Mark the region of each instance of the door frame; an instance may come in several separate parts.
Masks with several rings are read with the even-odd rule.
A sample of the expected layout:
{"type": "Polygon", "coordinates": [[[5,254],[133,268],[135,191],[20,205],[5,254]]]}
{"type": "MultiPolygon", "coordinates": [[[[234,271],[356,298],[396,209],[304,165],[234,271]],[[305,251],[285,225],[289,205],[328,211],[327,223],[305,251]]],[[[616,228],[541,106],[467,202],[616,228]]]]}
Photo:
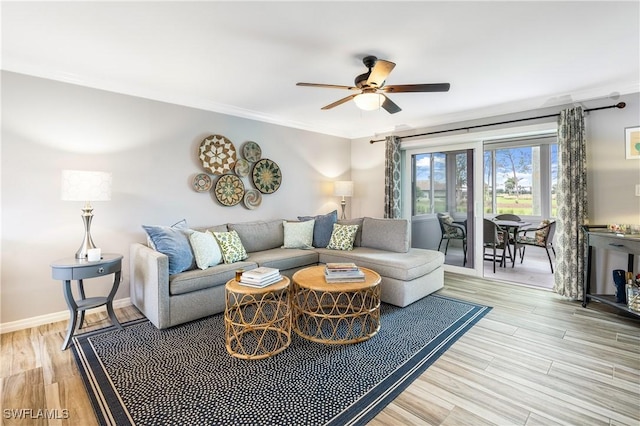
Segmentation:
{"type": "Polygon", "coordinates": [[[482,277],[484,273],[482,238],[482,221],[484,217],[483,192],[483,174],[484,142],[499,138],[538,135],[552,131],[557,131],[557,121],[514,127],[508,127],[468,133],[402,141],[401,145],[403,166],[402,176],[402,214],[405,219],[412,220],[411,211],[412,194],[411,185],[411,156],[415,154],[424,153],[443,152],[470,149],[474,149],[473,181],[474,213],[473,217],[475,233],[474,238],[474,257],[473,268],[462,267],[444,264],[444,270],[461,274],[482,277]]]}

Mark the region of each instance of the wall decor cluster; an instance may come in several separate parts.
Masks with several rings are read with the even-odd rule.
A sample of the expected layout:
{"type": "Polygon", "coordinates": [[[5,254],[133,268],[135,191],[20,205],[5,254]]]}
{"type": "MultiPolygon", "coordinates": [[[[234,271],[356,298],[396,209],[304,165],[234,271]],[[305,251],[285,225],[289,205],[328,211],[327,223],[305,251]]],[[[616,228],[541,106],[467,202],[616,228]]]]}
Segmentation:
{"type": "Polygon", "coordinates": [[[237,150],[234,144],[227,138],[221,135],[210,135],[202,141],[198,149],[198,157],[206,173],[198,173],[193,179],[192,188],[198,192],[207,192],[212,191],[217,201],[224,206],[234,206],[242,202],[246,208],[253,210],[260,206],[262,201],[262,194],[270,194],[276,192],[282,183],[282,174],[280,168],[274,161],[262,157],[262,151],[259,145],[253,141],[248,141],[244,143],[241,150],[237,150]],[[241,178],[248,178],[255,188],[246,188],[241,178]],[[214,183],[215,175],[220,177],[214,183]],[[210,175],[214,175],[213,179],[210,175]]]}

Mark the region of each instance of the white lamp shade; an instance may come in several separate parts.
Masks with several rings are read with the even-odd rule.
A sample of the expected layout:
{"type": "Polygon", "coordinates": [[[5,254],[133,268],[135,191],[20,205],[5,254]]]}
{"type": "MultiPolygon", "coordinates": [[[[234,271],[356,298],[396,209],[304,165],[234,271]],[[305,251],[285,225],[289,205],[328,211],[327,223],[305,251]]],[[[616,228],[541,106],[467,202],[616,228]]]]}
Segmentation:
{"type": "Polygon", "coordinates": [[[109,201],[111,198],[112,174],[107,172],[68,170],[62,170],[61,199],[67,201],[109,201]]]}
{"type": "Polygon", "coordinates": [[[357,95],[354,99],[354,101],[359,108],[366,111],[375,110],[380,108],[385,99],[383,95],[378,93],[364,93],[357,95]]]}
{"type": "Polygon", "coordinates": [[[336,196],[351,197],[353,194],[353,182],[351,181],[336,181],[334,184],[334,195],[336,196]]]}

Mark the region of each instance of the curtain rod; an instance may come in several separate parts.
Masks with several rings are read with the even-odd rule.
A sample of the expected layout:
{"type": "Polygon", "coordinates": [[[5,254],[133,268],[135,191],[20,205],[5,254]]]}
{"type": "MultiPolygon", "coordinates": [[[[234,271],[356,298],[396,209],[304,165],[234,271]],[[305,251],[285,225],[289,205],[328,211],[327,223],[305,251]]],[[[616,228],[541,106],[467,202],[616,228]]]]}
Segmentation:
{"type": "MultiPolygon", "coordinates": [[[[525,118],[485,124],[470,126],[453,129],[443,130],[398,137],[400,139],[410,138],[444,133],[464,130],[468,130],[476,128],[499,125],[544,118],[556,117],[560,115],[560,112],[555,114],[552,114],[540,116],[525,118]]],[[[583,110],[586,112],[614,108],[623,109],[627,104],[623,102],[620,102],[614,105],[593,108],[583,110]]],[[[379,139],[377,140],[370,140],[370,144],[385,141],[385,139],[379,139]]]]}

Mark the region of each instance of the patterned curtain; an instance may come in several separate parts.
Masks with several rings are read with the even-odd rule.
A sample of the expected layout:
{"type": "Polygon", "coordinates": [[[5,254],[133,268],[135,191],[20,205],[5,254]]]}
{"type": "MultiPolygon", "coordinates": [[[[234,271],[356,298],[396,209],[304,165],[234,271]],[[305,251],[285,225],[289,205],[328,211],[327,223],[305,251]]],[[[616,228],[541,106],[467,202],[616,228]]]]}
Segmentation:
{"type": "Polygon", "coordinates": [[[563,296],[576,300],[581,300],[583,296],[584,266],[583,261],[585,254],[584,238],[582,226],[587,224],[587,185],[586,162],[586,148],[584,114],[581,107],[567,109],[561,112],[558,123],[558,160],[559,168],[557,188],[557,216],[556,239],[557,243],[556,270],[554,276],[554,291],[563,296]]]}
{"type": "Polygon", "coordinates": [[[400,204],[401,200],[400,185],[400,139],[395,136],[389,136],[385,138],[386,151],[385,156],[385,195],[384,218],[400,218],[401,214],[400,204]]]}

